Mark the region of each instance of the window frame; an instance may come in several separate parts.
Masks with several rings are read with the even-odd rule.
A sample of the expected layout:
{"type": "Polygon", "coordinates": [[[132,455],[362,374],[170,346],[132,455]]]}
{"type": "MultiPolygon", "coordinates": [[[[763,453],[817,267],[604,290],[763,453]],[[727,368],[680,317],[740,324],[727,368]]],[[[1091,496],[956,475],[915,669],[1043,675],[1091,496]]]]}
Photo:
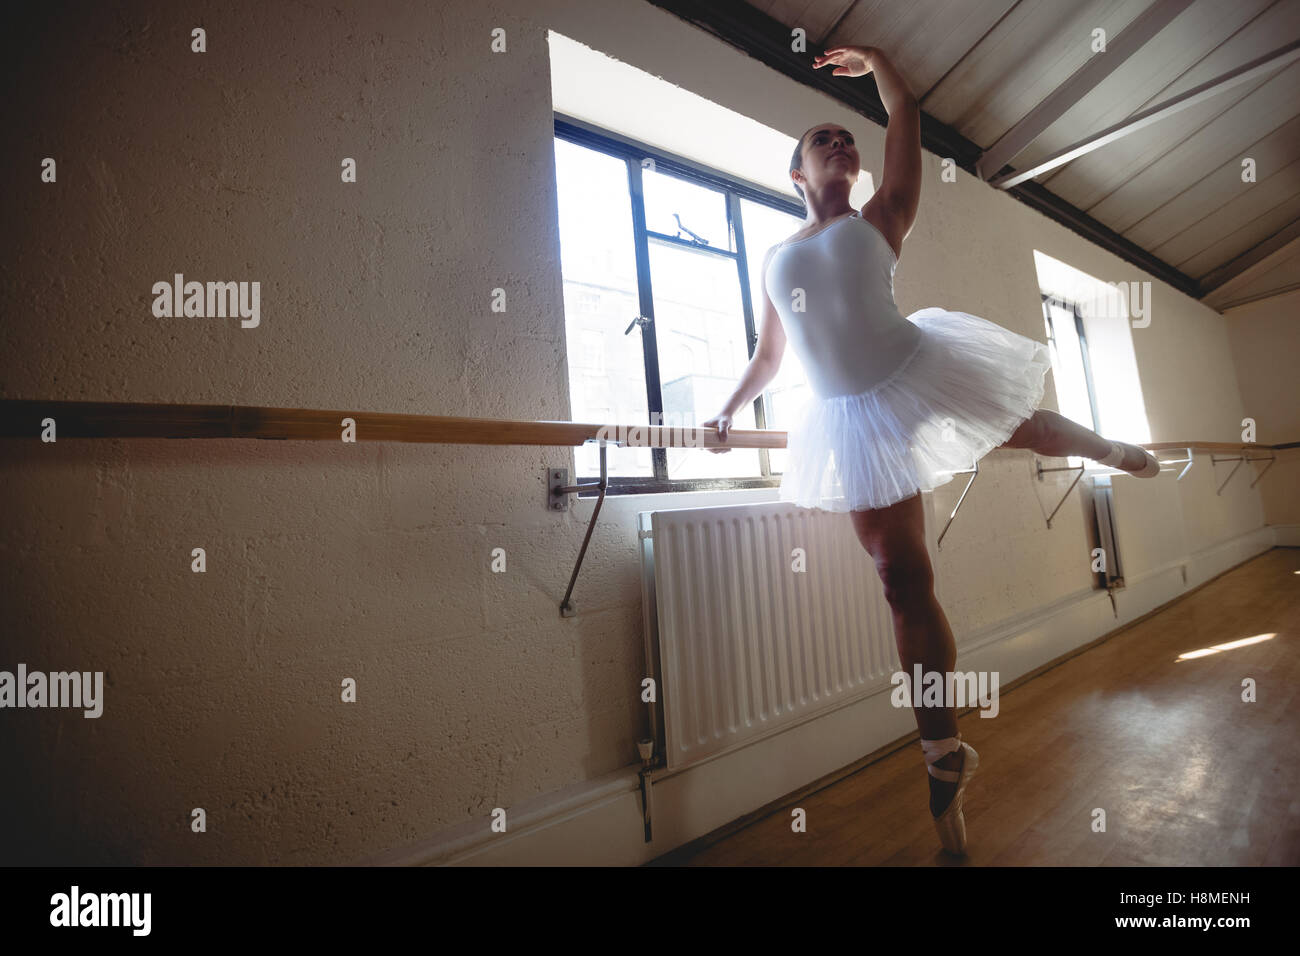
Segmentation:
{"type": "Polygon", "coordinates": [[[1080,304],[1057,294],[1040,291],[1043,313],[1047,327],[1047,338],[1059,356],[1059,349],[1055,349],[1056,344],[1055,329],[1050,306],[1055,305],[1063,310],[1073,314],[1075,331],[1080,345],[1080,352],[1090,413],[1092,417],[1092,429],[1100,433],[1101,429],[1096,390],[1091,364],[1090,350],[1080,304]]]}
{"type": "MultiPolygon", "coordinates": [[[[640,327],[650,421],[657,415],[662,422],[663,404],[649,259],[650,239],[735,261],[737,271],[748,356],[751,361],[757,345],[758,333],[751,293],[748,260],[740,201],[746,199],[803,218],[803,207],[782,193],[742,180],[670,152],[612,132],[563,113],[554,112],[554,137],[624,160],[627,168],[629,201],[631,206],[639,316],[629,316],[629,330],[640,327]],[[736,251],[708,246],[646,228],[642,171],[646,159],[652,160],[656,171],[724,193],[730,243],[736,251]]],[[[650,494],[780,487],[781,475],[772,473],[768,449],[759,449],[760,476],[675,479],[668,477],[667,448],[652,448],[652,476],[609,476],[606,494],[650,494]]],[[[767,429],[766,388],[753,400],[756,428],[767,429]]],[[[581,475],[577,482],[599,482],[599,475],[581,475]]],[[[593,497],[599,492],[587,492],[579,497],[593,497]]]]}

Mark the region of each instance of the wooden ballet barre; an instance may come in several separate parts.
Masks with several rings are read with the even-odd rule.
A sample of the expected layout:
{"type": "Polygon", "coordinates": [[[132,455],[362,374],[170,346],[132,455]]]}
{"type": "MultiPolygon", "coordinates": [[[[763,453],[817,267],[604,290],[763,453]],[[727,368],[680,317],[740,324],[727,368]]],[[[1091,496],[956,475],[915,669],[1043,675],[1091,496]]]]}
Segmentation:
{"type": "Polygon", "coordinates": [[[1170,451],[1183,450],[1191,448],[1214,452],[1236,452],[1255,449],[1280,450],[1300,445],[1300,443],[1271,444],[1248,442],[1231,443],[1219,442],[1191,441],[1181,442],[1162,442],[1145,444],[1140,446],[1152,452],[1164,450],[1170,451]]]}
{"type": "Polygon", "coordinates": [[[0,437],[40,438],[46,418],[55,420],[56,438],[122,438],[307,440],[340,441],[346,419],[355,423],[355,440],[463,444],[577,446],[604,438],[608,444],[632,447],[768,449],[788,447],[786,431],[731,429],[726,442],[719,442],[715,428],[601,424],[553,421],[533,421],[371,412],[222,405],[23,400],[0,399],[0,437]]]}
{"type": "MultiPolygon", "coordinates": [[[[230,405],[0,399],[0,437],[40,438],[46,417],[55,420],[57,438],[122,438],[308,440],[339,441],[347,418],[355,423],[355,440],[463,444],[577,446],[605,439],[608,444],[631,447],[767,449],[787,448],[787,432],[778,430],[730,429],[727,442],[720,442],[713,428],[495,419],[467,417],[230,405]]],[[[1280,444],[1180,441],[1151,443],[1141,446],[1153,452],[1195,449],[1213,452],[1241,452],[1245,450],[1278,450],[1300,447],[1300,441],[1280,444]]]]}
{"type": "MultiPolygon", "coordinates": [[[[710,428],[495,419],[466,417],[229,405],[0,399],[0,437],[40,438],[45,417],[56,420],[58,437],[93,438],[247,438],[269,440],[339,440],[345,418],[356,422],[356,440],[465,444],[577,446],[604,438],[611,444],[633,447],[787,448],[787,431],[731,429],[726,443],[718,441],[716,431],[710,428]]],[[[1280,444],[1182,441],[1143,444],[1149,451],[1197,449],[1214,452],[1237,452],[1255,449],[1279,450],[1300,446],[1300,441],[1280,444]]]]}

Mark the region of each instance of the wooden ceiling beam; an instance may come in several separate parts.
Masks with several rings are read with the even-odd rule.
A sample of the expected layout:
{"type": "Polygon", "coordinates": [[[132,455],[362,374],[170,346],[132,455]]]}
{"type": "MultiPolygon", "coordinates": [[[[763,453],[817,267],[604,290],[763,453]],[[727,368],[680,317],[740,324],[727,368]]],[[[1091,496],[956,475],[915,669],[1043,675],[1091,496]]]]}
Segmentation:
{"type": "Polygon", "coordinates": [[[1095,89],[1097,85],[1138,51],[1190,5],[1193,0],[1158,0],[1121,31],[1113,40],[1107,43],[1103,53],[1096,53],[1068,79],[1055,89],[990,147],[978,161],[979,176],[989,182],[997,178],[1011,160],[1029,146],[1046,130],[1095,89]]]}

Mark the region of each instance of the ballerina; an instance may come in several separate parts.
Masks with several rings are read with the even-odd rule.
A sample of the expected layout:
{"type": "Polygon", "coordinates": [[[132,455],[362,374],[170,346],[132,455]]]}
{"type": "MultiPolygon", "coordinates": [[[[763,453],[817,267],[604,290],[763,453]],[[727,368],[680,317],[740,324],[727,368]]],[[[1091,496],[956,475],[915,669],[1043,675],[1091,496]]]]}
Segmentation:
{"type": "MultiPolygon", "coordinates": [[[[835,64],[834,76],[859,77],[873,72],[888,116],[883,173],[878,190],[859,211],[848,198],[859,177],[860,159],[852,134],[833,122],[813,127],[799,137],[789,174],[807,209],[806,226],[767,252],[763,267],[764,312],[754,356],[722,413],[704,422],[725,442],[734,414],[757,396],[778,370],[788,340],[803,365],[814,396],[789,431],[787,463],[779,496],[800,506],[848,513],[857,536],[874,561],[891,611],[902,670],[951,674],[957,657],[951,628],[934,594],[920,494],[940,486],[996,448],[1028,448],[1048,457],[1081,456],[1145,478],[1159,474],[1160,462],[1140,446],[1111,441],[1051,410],[1039,408],[1051,359],[1046,345],[964,312],[928,307],[903,318],[893,299],[893,274],[920,202],[921,168],[919,105],[902,77],[877,47],[833,47],[814,60],[814,69],[835,64]]],[[[920,706],[913,706],[930,783],[930,808],[943,848],[959,855],[967,850],[963,797],[979,756],[958,731],[955,707],[920,706]]]]}

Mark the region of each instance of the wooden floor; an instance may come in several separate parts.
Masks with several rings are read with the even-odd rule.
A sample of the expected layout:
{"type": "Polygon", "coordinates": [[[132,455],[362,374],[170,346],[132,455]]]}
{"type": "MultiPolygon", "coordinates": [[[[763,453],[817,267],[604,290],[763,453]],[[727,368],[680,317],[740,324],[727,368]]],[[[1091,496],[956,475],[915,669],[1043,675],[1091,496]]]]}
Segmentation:
{"type": "Polygon", "coordinates": [[[963,861],[940,852],[928,807],[928,785],[920,746],[915,741],[846,778],[783,807],[702,850],[690,846],[655,862],[661,865],[779,866],[904,865],[1030,866],[1249,865],[1300,865],[1300,622],[1300,548],[1274,548],[1087,651],[1002,694],[998,718],[982,719],[974,710],[958,720],[964,738],[980,753],[980,767],[967,791],[965,811],[971,850],[963,861]],[[1182,654],[1271,632],[1271,639],[1180,662],[1182,654]],[[797,805],[807,812],[807,833],[791,833],[789,812],[797,805]],[[1093,808],[1106,811],[1106,833],[1091,831],[1093,808]],[[1257,703],[1242,702],[1242,680],[1255,680],[1257,703]]]}

